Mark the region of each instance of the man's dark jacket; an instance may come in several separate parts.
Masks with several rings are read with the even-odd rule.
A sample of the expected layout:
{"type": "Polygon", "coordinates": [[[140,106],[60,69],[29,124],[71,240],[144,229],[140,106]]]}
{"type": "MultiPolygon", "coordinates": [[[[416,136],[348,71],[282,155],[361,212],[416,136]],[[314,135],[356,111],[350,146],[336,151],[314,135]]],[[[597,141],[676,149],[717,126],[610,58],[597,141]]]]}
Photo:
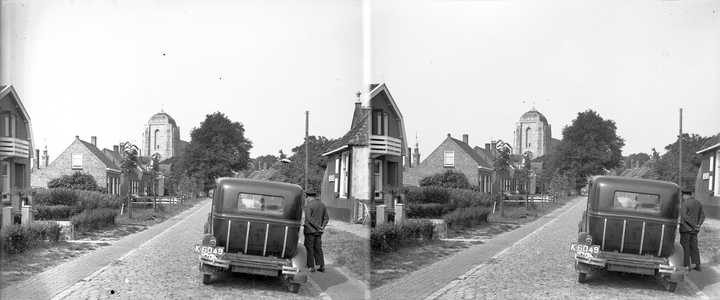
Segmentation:
{"type": "Polygon", "coordinates": [[[318,199],[316,198],[310,201],[309,201],[305,208],[305,219],[304,234],[322,234],[323,230],[329,221],[329,216],[327,213],[325,205],[318,199]]]}
{"type": "Polygon", "coordinates": [[[697,200],[693,197],[688,197],[681,205],[681,220],[679,230],[680,233],[699,232],[699,229],[705,219],[705,216],[702,208],[702,204],[697,200]]]}

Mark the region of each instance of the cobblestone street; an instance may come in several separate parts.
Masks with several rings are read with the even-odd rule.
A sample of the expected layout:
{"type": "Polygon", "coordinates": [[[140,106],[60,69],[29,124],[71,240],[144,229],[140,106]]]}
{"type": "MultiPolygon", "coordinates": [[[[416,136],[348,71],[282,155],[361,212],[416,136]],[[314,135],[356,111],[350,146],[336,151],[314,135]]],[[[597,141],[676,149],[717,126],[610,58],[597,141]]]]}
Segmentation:
{"type": "Polygon", "coordinates": [[[657,277],[604,271],[590,274],[586,284],[577,283],[577,273],[574,268],[572,254],[569,250],[569,244],[577,236],[577,224],[586,204],[586,197],[571,203],[571,207],[556,218],[518,242],[513,246],[497,254],[493,258],[469,271],[428,298],[439,299],[622,299],[706,299],[689,280],[679,284],[675,293],[666,292],[657,277]]]}

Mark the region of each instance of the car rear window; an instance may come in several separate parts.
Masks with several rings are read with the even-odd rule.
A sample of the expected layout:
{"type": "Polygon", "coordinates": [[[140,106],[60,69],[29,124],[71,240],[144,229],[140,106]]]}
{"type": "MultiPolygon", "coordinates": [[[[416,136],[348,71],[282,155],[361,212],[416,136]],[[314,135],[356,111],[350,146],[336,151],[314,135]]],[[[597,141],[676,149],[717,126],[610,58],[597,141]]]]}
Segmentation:
{"type": "Polygon", "coordinates": [[[660,208],[660,200],[658,195],[629,192],[615,192],[614,195],[613,207],[617,209],[638,211],[659,212],[660,208]]]}
{"type": "Polygon", "coordinates": [[[234,203],[231,201],[226,201],[224,207],[226,209],[242,211],[256,211],[275,214],[282,214],[283,212],[284,201],[283,197],[277,196],[263,195],[243,193],[239,193],[237,199],[234,203]]]}

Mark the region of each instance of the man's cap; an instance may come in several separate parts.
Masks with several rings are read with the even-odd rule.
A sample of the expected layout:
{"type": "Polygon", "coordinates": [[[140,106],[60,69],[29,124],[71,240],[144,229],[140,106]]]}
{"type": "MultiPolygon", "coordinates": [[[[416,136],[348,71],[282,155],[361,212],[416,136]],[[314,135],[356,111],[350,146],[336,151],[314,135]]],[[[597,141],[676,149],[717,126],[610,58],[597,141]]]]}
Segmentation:
{"type": "Polygon", "coordinates": [[[313,189],[307,189],[309,190],[305,191],[305,194],[308,196],[313,196],[317,195],[316,191],[313,189]]]}
{"type": "Polygon", "coordinates": [[[682,190],[682,194],[692,194],[692,190],[688,188],[683,188],[682,190]]]}

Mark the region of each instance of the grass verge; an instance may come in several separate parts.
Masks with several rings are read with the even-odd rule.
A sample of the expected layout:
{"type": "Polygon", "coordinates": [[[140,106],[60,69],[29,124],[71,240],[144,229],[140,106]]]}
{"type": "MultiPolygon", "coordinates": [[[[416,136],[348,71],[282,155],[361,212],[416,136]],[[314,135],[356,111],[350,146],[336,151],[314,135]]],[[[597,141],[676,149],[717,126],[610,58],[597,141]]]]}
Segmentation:
{"type": "Polygon", "coordinates": [[[367,238],[363,238],[354,234],[337,229],[329,228],[323,236],[323,250],[325,255],[332,259],[334,265],[345,268],[359,279],[367,283],[370,276],[369,254],[370,250],[367,238]]]}
{"type": "Polygon", "coordinates": [[[369,284],[371,289],[390,283],[418,270],[445,259],[470,248],[484,243],[484,241],[505,232],[513,230],[526,223],[531,222],[563,206],[576,198],[562,198],[553,203],[537,204],[528,211],[524,205],[509,205],[505,207],[505,217],[501,217],[499,209],[488,216],[488,223],[477,225],[466,229],[448,231],[448,238],[444,240],[433,240],[422,245],[403,248],[396,252],[384,253],[372,253],[370,261],[370,277],[369,284]]]}
{"type": "Polygon", "coordinates": [[[714,220],[706,219],[706,221],[701,228],[700,232],[698,235],[698,246],[700,254],[705,259],[701,259],[701,263],[716,266],[720,265],[720,220],[714,220]]]}

